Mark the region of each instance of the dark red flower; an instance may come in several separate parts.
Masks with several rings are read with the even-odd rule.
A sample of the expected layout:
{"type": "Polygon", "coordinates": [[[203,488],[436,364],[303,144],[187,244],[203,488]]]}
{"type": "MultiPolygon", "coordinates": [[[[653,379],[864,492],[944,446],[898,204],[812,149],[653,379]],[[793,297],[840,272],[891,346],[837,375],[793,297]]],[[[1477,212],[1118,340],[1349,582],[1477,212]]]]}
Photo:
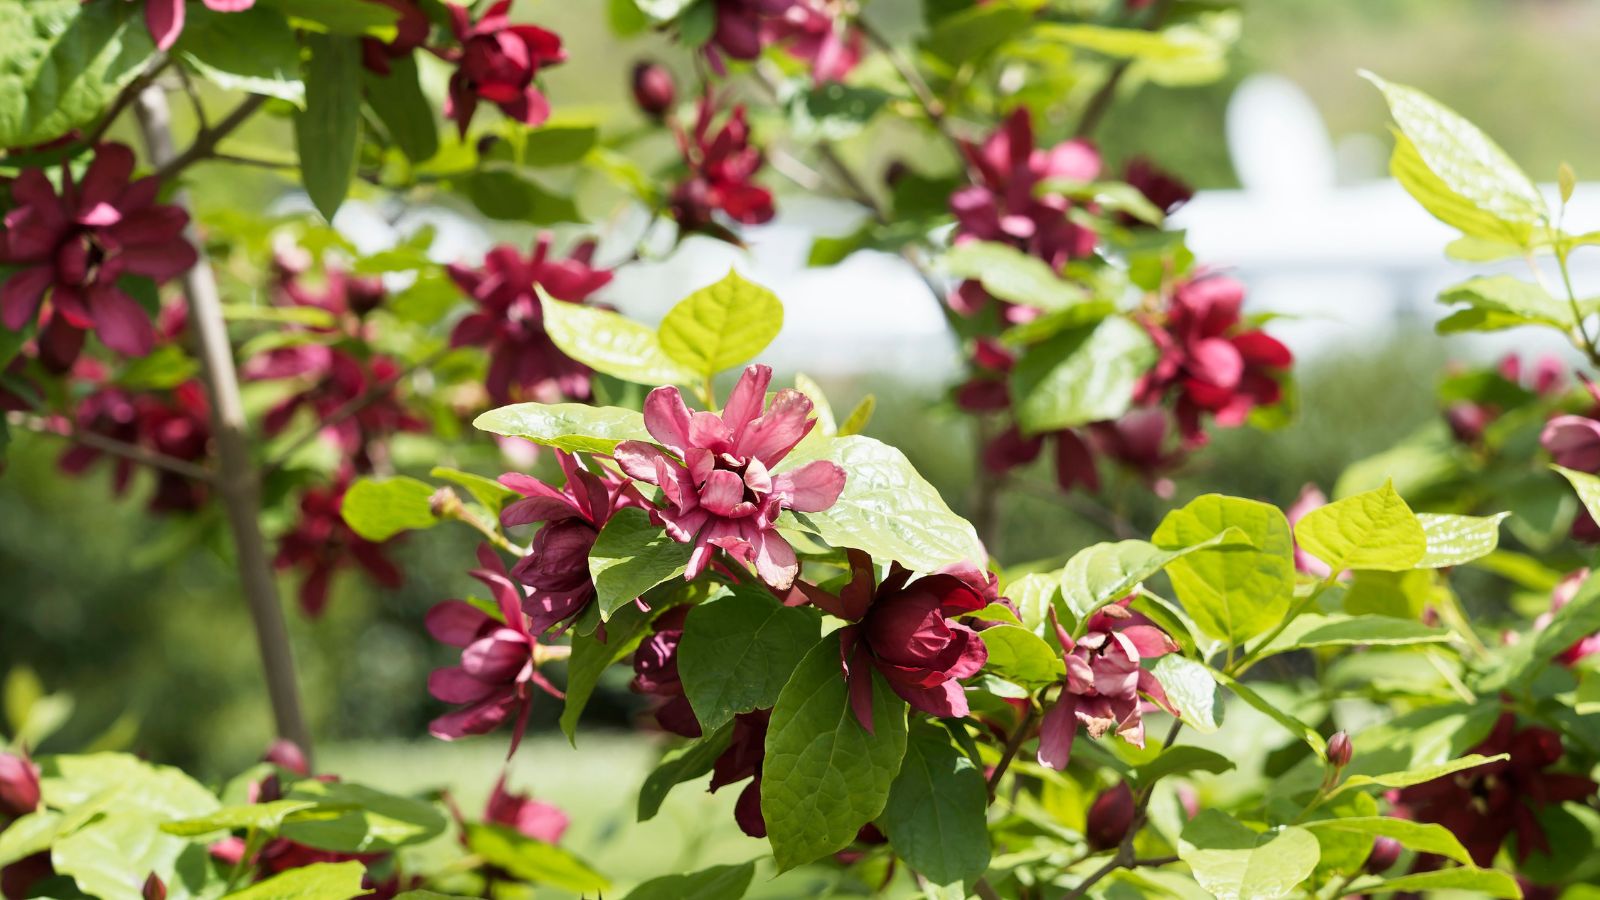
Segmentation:
{"type": "Polygon", "coordinates": [[[1371,874],[1381,874],[1394,866],[1403,850],[1403,845],[1395,839],[1387,836],[1379,836],[1374,839],[1372,848],[1363,865],[1363,870],[1371,874]]]}
{"type": "Polygon", "coordinates": [[[339,569],[353,564],[364,570],[373,581],[386,588],[397,589],[403,582],[403,572],[386,556],[385,549],[389,544],[372,542],[355,533],[343,520],[340,510],[350,480],[347,475],[329,485],[306,488],[299,501],[299,517],[292,529],[279,538],[274,564],[278,570],[301,569],[304,573],[298,596],[301,608],[308,616],[317,617],[325,609],[332,578],[339,569]]]}
{"type": "Polygon", "coordinates": [[[435,670],[429,677],[429,692],[445,703],[462,704],[463,708],[432,720],[430,733],[444,741],[494,731],[510,718],[515,718],[510,754],[515,752],[525,729],[534,686],[559,699],[563,696],[538,669],[544,660],[543,647],[529,629],[521,607],[522,592],[516,587],[494,550],[485,544],[478,548],[479,567],[469,573],[489,588],[500,612],[499,620],[464,600],[446,600],[436,605],[425,618],[430,635],[441,642],[462,649],[460,665],[435,670]]]}
{"type": "Polygon", "coordinates": [[[672,107],[675,101],[676,89],[672,74],[666,67],[657,63],[640,61],[633,69],[631,86],[635,102],[641,111],[653,119],[661,119],[672,107]]]}
{"type": "Polygon", "coordinates": [[[859,63],[863,55],[864,35],[848,24],[837,0],[800,0],[791,4],[778,16],[768,18],[763,24],[762,38],[765,43],[782,47],[788,54],[809,64],[814,84],[843,81],[859,63]]]}
{"type": "Polygon", "coordinates": [[[4,215],[4,233],[0,235],[0,262],[19,267],[0,287],[0,323],[16,332],[32,321],[48,291],[52,314],[62,319],[56,326],[95,331],[107,347],[128,355],[145,356],[154,345],[156,336],[150,314],[117,284],[122,275],[147,277],[159,283],[178,276],[194,264],[198,255],[182,236],[189,218],[181,208],[156,203],[160,183],[152,177],[129,182],[136,162],[132,150],[121,144],[102,144],[80,183],[64,164],[60,193],[39,169],[27,169],[10,185],[14,208],[4,215]]]}
{"type": "Polygon", "coordinates": [[[747,61],[757,59],[763,47],[763,34],[767,21],[782,16],[800,0],[715,0],[715,26],[711,40],[707,47],[708,53],[719,51],[735,59],[747,61]]]}
{"type": "Polygon", "coordinates": [[[374,454],[382,452],[381,443],[397,433],[426,431],[427,423],[409,411],[397,396],[396,388],[403,374],[400,365],[388,356],[374,355],[364,360],[345,350],[318,343],[273,350],[247,361],[241,369],[246,378],[257,380],[295,379],[301,388],[268,409],[263,419],[263,431],[270,436],[281,435],[301,408],[309,409],[323,424],[320,437],[339,448],[357,472],[370,472],[373,468],[374,454]]]}
{"type": "Polygon", "coordinates": [[[501,524],[507,528],[538,522],[546,523],[536,532],[528,554],[514,564],[510,574],[530,590],[522,603],[532,633],[541,634],[560,623],[569,622],[580,616],[596,596],[587,560],[598,533],[616,511],[627,506],[647,506],[633,483],[603,468],[598,474],[585,470],[571,454],[557,450],[556,457],[568,481],[558,490],[528,475],[509,473],[501,476],[499,482],[524,496],[506,506],[501,513],[501,524]]]}
{"type": "Polygon", "coordinates": [[[836,596],[802,581],[800,588],[811,602],[830,614],[854,623],[841,630],[841,649],[852,709],[862,727],[872,732],[873,694],[871,671],[874,667],[898,695],[914,708],[938,717],[966,716],[969,707],[960,680],[976,674],[988,657],[979,633],[953,617],[983,608],[996,599],[993,578],[969,564],[913,579],[910,572],[895,562],[882,582],[877,584],[872,558],[857,550],[848,550],[852,578],[836,596]]]}
{"type": "Polygon", "coordinates": [[[0,817],[19,817],[35,811],[39,807],[41,794],[38,767],[25,755],[10,753],[0,753],[0,817]]]}
{"type": "Polygon", "coordinates": [[[766,739],[771,713],[771,709],[759,709],[734,716],[730,746],[714,761],[709,790],[714,792],[725,786],[747,778],[751,779],[741,792],[735,804],[735,819],[741,830],[750,837],[762,838],[766,837],[766,824],[760,808],[760,786],[766,739]]]}
{"type": "Polygon", "coordinates": [[[750,145],[750,131],[743,105],[735,105],[720,128],[713,132],[712,126],[716,111],[709,96],[703,96],[699,102],[696,121],[692,132],[686,133],[679,127],[674,130],[689,175],[673,189],[670,201],[670,213],[684,233],[699,232],[734,241],[729,232],[715,221],[714,214],[718,212],[741,224],[761,224],[771,220],[775,213],[771,192],[755,183],[754,178],[765,162],[761,148],[750,145]]]}
{"type": "Polygon", "coordinates": [[[1141,667],[1142,660],[1158,658],[1178,648],[1167,634],[1137,614],[1127,611],[1126,600],[1105,607],[1088,620],[1083,637],[1075,640],[1052,618],[1067,670],[1060,694],[1041,722],[1038,755],[1039,764],[1061,771],[1067,765],[1079,723],[1087,727],[1091,737],[1098,738],[1114,730],[1119,736],[1138,747],[1145,746],[1141,695],[1147,696],[1173,713],[1162,686],[1153,673],[1141,667]]]}
{"type": "Polygon", "coordinates": [[[679,606],[666,611],[652,623],[652,632],[640,643],[633,656],[632,663],[635,674],[630,686],[633,691],[659,698],[652,714],[658,726],[668,732],[691,738],[700,737],[702,731],[684,692],[677,670],[677,650],[682,634],[687,608],[679,606]]]}
{"type": "Polygon", "coordinates": [[[1245,287],[1236,280],[1222,275],[1201,275],[1176,287],[1162,323],[1149,320],[1145,323],[1161,354],[1155,366],[1144,376],[1138,391],[1140,402],[1154,405],[1170,393],[1176,395],[1176,414],[1185,443],[1193,448],[1206,442],[1200,417],[1209,413],[1220,427],[1233,427],[1243,424],[1252,408],[1277,404],[1283,396],[1278,376],[1292,364],[1292,353],[1282,344],[1259,329],[1248,328],[1240,319],[1245,287]]]}
{"type": "Polygon", "coordinates": [[[1509,759],[1488,763],[1397,791],[1396,801],[1414,820],[1442,825],[1458,838],[1478,866],[1489,867],[1507,837],[1516,833],[1518,860],[1525,860],[1534,850],[1550,853],[1550,846],[1536,814],[1546,805],[1586,799],[1596,792],[1596,783],[1582,775],[1546,771],[1561,760],[1564,754],[1560,735],[1553,730],[1532,726],[1518,730],[1514,714],[1502,713],[1488,737],[1468,752],[1488,756],[1509,754],[1509,759]]]}
{"type": "Polygon", "coordinates": [[[1118,846],[1123,842],[1136,814],[1135,803],[1131,789],[1126,782],[1119,782],[1116,786],[1099,794],[1091,805],[1086,815],[1085,837],[1091,850],[1099,851],[1118,846]]]}
{"type": "Polygon", "coordinates": [[[494,786],[487,803],[484,814],[484,821],[510,827],[526,836],[548,844],[558,843],[571,823],[566,813],[556,806],[533,800],[530,794],[509,792],[505,786],[505,777],[503,773],[494,786]]]}
{"type": "Polygon", "coordinates": [[[429,36],[431,26],[426,13],[414,0],[366,0],[389,7],[397,12],[396,35],[393,40],[386,42],[370,37],[362,38],[363,65],[375,74],[387,77],[391,72],[390,60],[407,56],[425,44],[429,36]]]}
{"type": "Polygon", "coordinates": [[[498,0],[474,23],[466,7],[450,3],[445,4],[450,14],[453,31],[461,46],[457,67],[450,80],[444,115],[457,121],[460,134],[464,137],[480,99],[496,104],[506,116],[526,125],[538,126],[550,116],[550,105],[534,82],[539,69],[565,62],[566,55],[558,35],[536,26],[511,24],[508,15],[512,0],[498,0]]]}
{"type": "MultiPolygon", "coordinates": [[[[101,387],[81,400],[74,414],[77,431],[100,435],[187,462],[201,462],[207,458],[210,445],[210,407],[203,387],[196,381],[188,381],[164,393],[132,393],[116,387],[101,387]]],[[[202,506],[208,494],[203,483],[164,468],[152,468],[157,484],[147,506],[154,513],[192,512],[202,506]]],[[[59,466],[70,475],[81,474],[106,454],[88,444],[74,444],[61,454],[59,466]]],[[[113,457],[113,490],[119,496],[126,491],[137,465],[125,456],[113,457]]],[[[98,371],[98,367],[79,367],[78,372],[98,371]]]]}
{"type": "Polygon", "coordinates": [[[568,259],[549,259],[551,235],[542,233],[526,260],[510,245],[497,246],[488,253],[481,268],[474,269],[453,263],[446,269],[459,288],[473,299],[478,309],[461,320],[451,334],[451,346],[486,346],[491,361],[485,386],[494,402],[505,405],[517,398],[551,403],[562,399],[589,399],[591,392],[589,368],[563,354],[544,329],[542,308],[536,286],[558,302],[582,303],[612,280],[612,272],[591,266],[594,242],[582,242],[568,259]]]}
{"type": "MultiPolygon", "coordinates": [[[[1193,189],[1175,176],[1161,169],[1144,156],[1138,156],[1128,161],[1124,169],[1123,180],[1138,190],[1153,206],[1169,216],[1193,197],[1193,189]]],[[[1129,227],[1142,227],[1149,224],[1123,213],[1118,215],[1118,222],[1129,227]]]]}

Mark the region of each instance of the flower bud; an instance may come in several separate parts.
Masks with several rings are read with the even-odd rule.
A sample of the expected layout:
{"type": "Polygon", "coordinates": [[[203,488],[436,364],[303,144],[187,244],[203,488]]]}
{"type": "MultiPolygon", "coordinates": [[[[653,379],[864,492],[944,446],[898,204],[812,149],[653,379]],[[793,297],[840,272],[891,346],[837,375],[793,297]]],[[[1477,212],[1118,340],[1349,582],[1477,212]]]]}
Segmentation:
{"type": "Polygon", "coordinates": [[[142,888],[142,900],[166,900],[168,893],[167,888],[162,879],[152,871],[148,876],[142,888]]]}
{"type": "Polygon", "coordinates": [[[632,88],[635,101],[641,111],[652,118],[660,119],[672,106],[675,99],[675,84],[670,71],[660,64],[651,62],[641,62],[635,65],[632,76],[632,88]]]}
{"type": "Polygon", "coordinates": [[[381,278],[371,277],[351,278],[347,287],[347,297],[350,308],[357,316],[364,317],[380,306],[385,298],[385,288],[381,278]]]}
{"type": "Polygon", "coordinates": [[[1353,746],[1349,736],[1345,731],[1338,731],[1330,738],[1327,745],[1327,758],[1330,765],[1337,769],[1342,769],[1350,763],[1353,755],[1353,746]]]}
{"type": "Polygon", "coordinates": [[[1135,805],[1131,790],[1125,782],[1098,795],[1087,814],[1086,835],[1090,848],[1096,851],[1108,849],[1120,845],[1126,836],[1135,816],[1135,805]]]}
{"type": "Polygon", "coordinates": [[[1365,871],[1372,874],[1379,874],[1391,868],[1397,862],[1403,847],[1396,839],[1386,836],[1378,836],[1374,840],[1372,849],[1364,864],[1365,871]]]}
{"type": "Polygon", "coordinates": [[[7,753],[0,753],[0,816],[18,817],[33,812],[40,805],[40,785],[37,768],[26,757],[7,753]]]}
{"type": "Polygon", "coordinates": [[[274,741],[263,757],[263,761],[273,764],[301,776],[309,776],[310,766],[302,749],[295,742],[281,738],[274,741]]]}

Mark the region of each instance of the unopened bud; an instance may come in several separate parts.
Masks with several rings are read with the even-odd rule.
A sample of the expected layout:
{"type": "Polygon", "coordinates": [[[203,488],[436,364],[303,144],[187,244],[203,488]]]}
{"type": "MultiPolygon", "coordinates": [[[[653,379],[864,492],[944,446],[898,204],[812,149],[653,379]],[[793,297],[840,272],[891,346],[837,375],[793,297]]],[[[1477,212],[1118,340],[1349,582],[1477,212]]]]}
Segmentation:
{"type": "Polygon", "coordinates": [[[141,893],[143,900],[166,900],[168,892],[165,884],[162,879],[153,872],[151,872],[144,883],[141,893]]]}
{"type": "Polygon", "coordinates": [[[632,76],[632,88],[635,101],[639,108],[648,116],[659,119],[671,109],[675,99],[675,84],[670,71],[660,64],[651,62],[641,62],[635,65],[632,76]]]}
{"type": "Polygon", "coordinates": [[[35,811],[40,803],[40,783],[37,769],[30,760],[21,755],[0,753],[0,816],[18,817],[35,811]]]}
{"type": "Polygon", "coordinates": [[[1135,816],[1135,804],[1131,790],[1126,783],[1121,783],[1099,795],[1089,809],[1086,824],[1086,838],[1091,849],[1096,851],[1108,849],[1120,845],[1126,836],[1135,816]]]}
{"type": "Polygon", "coordinates": [[[430,510],[435,517],[442,519],[452,519],[461,518],[466,512],[464,504],[458,495],[450,487],[442,487],[430,496],[429,503],[430,510]]]}
{"type": "Polygon", "coordinates": [[[381,278],[371,277],[359,277],[350,279],[347,286],[347,296],[350,309],[358,316],[364,317],[381,305],[385,297],[385,288],[381,278]]]}
{"type": "Polygon", "coordinates": [[[308,776],[310,772],[309,764],[303,751],[296,743],[287,739],[279,738],[272,743],[263,757],[263,761],[273,764],[300,776],[308,776]]]}
{"type": "Polygon", "coordinates": [[[1342,769],[1350,763],[1353,755],[1353,746],[1349,735],[1343,731],[1338,731],[1330,738],[1327,745],[1327,756],[1329,764],[1338,769],[1342,769]]]}
{"type": "Polygon", "coordinates": [[[1402,851],[1402,846],[1396,839],[1386,836],[1377,836],[1374,841],[1372,849],[1364,864],[1364,869],[1370,874],[1379,874],[1386,871],[1396,863],[1402,851]]]}

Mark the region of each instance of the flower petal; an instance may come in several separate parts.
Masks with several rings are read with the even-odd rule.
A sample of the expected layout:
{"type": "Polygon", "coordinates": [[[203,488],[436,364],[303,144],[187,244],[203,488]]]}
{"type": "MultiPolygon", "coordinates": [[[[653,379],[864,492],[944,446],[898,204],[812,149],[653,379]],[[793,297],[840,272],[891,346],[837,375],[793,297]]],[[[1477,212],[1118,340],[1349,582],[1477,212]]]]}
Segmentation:
{"type": "Polygon", "coordinates": [[[643,415],[648,432],[661,444],[675,451],[681,456],[692,444],[689,438],[690,413],[677,387],[663,386],[650,391],[643,406],[643,415]]]}
{"type": "Polygon", "coordinates": [[[847,476],[844,469],[831,461],[816,460],[797,469],[774,476],[772,480],[772,492],[779,496],[786,507],[802,512],[819,512],[827,509],[835,503],[844,488],[847,476]]]}

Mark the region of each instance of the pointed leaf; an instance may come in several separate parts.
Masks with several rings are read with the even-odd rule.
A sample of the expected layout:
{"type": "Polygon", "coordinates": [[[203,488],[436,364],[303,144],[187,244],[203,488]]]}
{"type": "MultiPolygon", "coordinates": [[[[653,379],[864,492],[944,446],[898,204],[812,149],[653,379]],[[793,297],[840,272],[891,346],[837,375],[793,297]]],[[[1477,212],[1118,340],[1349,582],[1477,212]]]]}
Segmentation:
{"type": "Polygon", "coordinates": [[[678,673],[689,701],[702,728],[709,732],[732,720],[734,714],[772,707],[791,673],[820,638],[820,620],[814,609],[786,606],[761,587],[737,586],[727,595],[695,607],[688,615],[678,649],[678,673]]]}
{"type": "Polygon", "coordinates": [[[351,898],[367,896],[374,893],[363,886],[367,866],[357,861],[337,862],[324,862],[291,869],[227,895],[232,900],[306,900],[339,897],[351,898]]]}
{"type": "Polygon", "coordinates": [[[1112,316],[1090,325],[1072,328],[1027,349],[1012,372],[1010,390],[1020,426],[1025,433],[1036,434],[1119,417],[1130,408],[1137,383],[1157,358],[1157,351],[1146,330],[1123,317],[1112,316]]]}
{"type": "Polygon", "coordinates": [[[1326,563],[1336,572],[1354,569],[1401,571],[1413,568],[1423,561],[1427,550],[1426,534],[1416,516],[1389,483],[1382,488],[1351,496],[1312,510],[1295,525],[1294,534],[1300,548],[1326,563]]]}
{"type": "Polygon", "coordinates": [[[1196,881],[1220,900],[1271,900],[1289,895],[1312,874],[1320,857],[1320,847],[1315,837],[1302,827],[1282,826],[1262,832],[1254,831],[1219,810],[1208,809],[1202,811],[1184,827],[1178,846],[1178,856],[1190,866],[1196,881]]]}
{"type": "Polygon", "coordinates": [[[1248,545],[1248,538],[1241,530],[1230,528],[1196,544],[1166,551],[1148,542],[1135,540],[1096,544],[1078,552],[1069,560],[1061,576],[1062,598],[1081,622],[1104,606],[1121,599],[1171,562],[1195,551],[1225,544],[1248,545]]]}
{"type": "Polygon", "coordinates": [[[346,524],[359,535],[368,540],[382,542],[404,531],[429,529],[440,522],[431,510],[430,499],[435,491],[433,486],[419,480],[403,476],[376,480],[361,477],[346,492],[342,501],[341,514],[346,524]]]}
{"type": "Polygon", "coordinates": [[[1249,543],[1236,545],[1230,542],[1188,553],[1167,563],[1166,570],[1181,601],[1199,629],[1209,635],[1238,644],[1277,625],[1289,608],[1295,580],[1290,529],[1282,512],[1268,504],[1213,494],[1202,496],[1166,516],[1153,537],[1154,544],[1169,551],[1196,546],[1236,528],[1249,543]]]}
{"type": "Polygon", "coordinates": [[[677,785],[700,777],[711,772],[716,760],[730,745],[733,727],[725,724],[686,746],[668,752],[647,777],[640,789],[637,805],[637,820],[642,822],[654,818],[668,793],[677,785]]]}
{"type": "Polygon", "coordinates": [[[480,430],[507,436],[521,437],[540,444],[572,452],[610,454],[620,442],[628,440],[652,441],[639,412],[617,407],[598,407],[577,403],[542,404],[538,403],[523,403],[493,409],[478,416],[472,424],[480,430]]]}
{"type": "Polygon", "coordinates": [[[1405,847],[1419,853],[1431,853],[1470,865],[1473,860],[1452,832],[1440,825],[1387,817],[1371,816],[1339,818],[1307,823],[1305,827],[1314,832],[1348,832],[1375,837],[1382,836],[1393,838],[1405,847]]]}
{"type": "Polygon", "coordinates": [[[771,291],[742,279],[736,271],[731,270],[722,280],[694,292],[674,306],[662,320],[659,330],[660,347],[675,361],[705,378],[752,359],[770,344],[780,331],[783,323],[783,305],[771,291]]]}
{"type": "Polygon", "coordinates": [[[1427,549],[1418,567],[1433,568],[1461,565],[1489,555],[1498,548],[1499,524],[1511,513],[1503,512],[1489,517],[1421,513],[1416,516],[1425,533],[1427,549]]]}
{"type": "Polygon", "coordinates": [[[912,868],[938,886],[972,881],[983,874],[990,861],[990,841],[986,818],[988,799],[985,777],[972,760],[952,747],[950,736],[941,729],[925,726],[917,728],[910,736],[900,771],[893,782],[881,822],[894,850],[912,868]]]}
{"type": "Polygon", "coordinates": [[[679,900],[692,897],[698,900],[740,900],[745,894],[754,876],[755,869],[753,861],[741,864],[716,866],[691,873],[663,876],[644,882],[630,892],[623,900],[679,900]]]}
{"type": "Polygon", "coordinates": [[[697,385],[702,381],[698,372],[676,361],[665,352],[656,331],[609,310],[553,299],[541,291],[545,328],[551,339],[564,354],[602,373],[630,382],[653,386],[666,384],[697,385]]]}
{"type": "Polygon", "coordinates": [[[303,38],[310,54],[305,70],[306,99],[305,108],[294,116],[297,153],[299,157],[303,184],[317,210],[330,222],[344,201],[355,173],[360,139],[361,65],[361,47],[357,38],[308,34],[303,38]]]}
{"type": "Polygon", "coordinates": [[[651,588],[684,574],[693,545],[677,542],[650,519],[650,513],[635,507],[628,507],[617,511],[597,535],[589,556],[589,568],[596,592],[596,601],[603,619],[608,619],[619,608],[630,604],[651,588]]]}

